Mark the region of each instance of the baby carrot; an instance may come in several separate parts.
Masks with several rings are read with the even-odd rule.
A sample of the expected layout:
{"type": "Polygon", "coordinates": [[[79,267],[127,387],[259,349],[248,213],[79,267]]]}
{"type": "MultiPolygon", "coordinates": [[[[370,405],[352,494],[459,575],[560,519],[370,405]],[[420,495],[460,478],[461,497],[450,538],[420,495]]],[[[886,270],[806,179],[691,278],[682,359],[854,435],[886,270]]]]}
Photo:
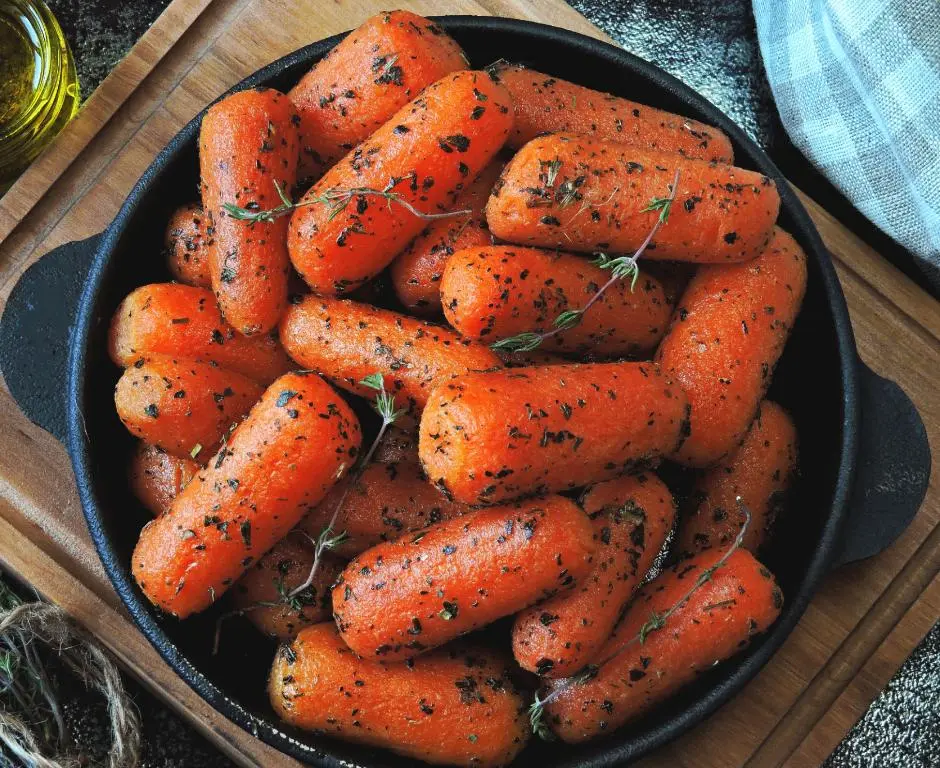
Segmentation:
{"type": "Polygon", "coordinates": [[[440,282],[444,268],[449,258],[455,251],[492,244],[492,240],[485,220],[484,209],[490,193],[505,164],[501,159],[489,164],[468,187],[456,197],[454,209],[472,211],[472,216],[446,219],[430,223],[412,243],[392,263],[389,270],[394,288],[400,302],[409,312],[423,316],[436,316],[441,314],[440,282]]]}
{"type": "Polygon", "coordinates": [[[396,396],[396,407],[406,409],[410,417],[419,416],[433,387],[441,382],[468,371],[492,369],[501,366],[498,357],[486,347],[462,338],[455,332],[394,312],[346,300],[308,296],[288,308],[281,323],[280,336],[289,355],[304,368],[317,370],[343,389],[371,398],[371,390],[359,382],[368,375],[380,371],[384,376],[386,390],[396,396]]]}
{"type": "Polygon", "coordinates": [[[806,255],[791,236],[777,227],[772,240],[760,257],[746,264],[702,266],[683,295],[670,328],[656,355],[663,369],[684,388],[691,404],[691,433],[675,457],[680,463],[700,467],[716,463],[740,444],[771,381],[772,374],[799,311],[806,286],[807,274],[806,255]]]}
{"type": "Polygon", "coordinates": [[[645,252],[643,258],[714,263],[745,261],[757,257],[770,239],[781,201],[772,179],[753,171],[569,134],[554,134],[530,140],[508,163],[487,204],[486,217],[494,236],[513,243],[588,252],[633,254],[647,238],[657,218],[668,215],[645,252]],[[677,171],[678,179],[674,203],[666,206],[677,171]]]}
{"type": "Polygon", "coordinates": [[[416,460],[418,440],[416,431],[404,429],[394,425],[388,427],[384,437],[374,453],[373,460],[378,463],[394,463],[406,460],[416,460]]]}
{"type": "Polygon", "coordinates": [[[717,663],[738,653],[752,637],[766,630],[780,613],[784,599],[772,576],[747,550],[739,549],[698,588],[679,609],[666,619],[661,629],[650,629],[652,616],[661,616],[682,599],[700,576],[715,565],[724,552],[716,549],[707,551],[672,568],[640,590],[614,634],[597,658],[608,659],[586,683],[555,683],[560,688],[546,707],[547,721],[552,730],[565,742],[578,743],[609,733],[665,699],[717,663]],[[634,641],[642,633],[643,643],[634,641]]]}
{"type": "Polygon", "coordinates": [[[183,459],[172,456],[163,450],[140,441],[132,457],[129,472],[130,485],[133,493],[145,508],[156,516],[164,514],[170,507],[174,499],[200,469],[200,465],[195,461],[187,458],[183,459]]]}
{"type": "Polygon", "coordinates": [[[524,368],[461,376],[437,386],[428,402],[420,424],[419,455],[429,479],[458,502],[477,504],[494,503],[527,494],[567,490],[610,479],[674,451],[683,439],[688,421],[688,405],[683,392],[652,363],[607,363],[524,368]]]}
{"type": "Polygon", "coordinates": [[[289,261],[286,246],[287,221],[284,217],[269,221],[245,221],[225,209],[226,204],[253,211],[276,207],[295,185],[298,154],[298,116],[287,96],[271,88],[254,88],[227,96],[208,110],[201,123],[199,150],[203,206],[214,234],[209,246],[209,270],[213,288],[224,316],[243,335],[263,334],[274,328],[286,304],[289,261]]]}
{"type": "Polygon", "coordinates": [[[593,523],[595,544],[594,569],[573,591],[558,595],[517,615],[512,630],[513,654],[522,668],[550,678],[571,676],[593,661],[609,637],[623,609],[659,554],[675,522],[675,503],[669,489],[653,474],[643,474],[619,478],[592,486],[582,500],[582,506],[593,523]]]}
{"type": "Polygon", "coordinates": [[[465,68],[467,62],[458,44],[435,23],[404,9],[378,13],[350,33],[303,77],[288,94],[300,114],[300,178],[317,177],[380,127],[427,86],[449,73],[465,68]]]}
{"type": "Polygon", "coordinates": [[[780,506],[797,468],[797,435],[795,425],[787,412],[774,402],[764,400],[742,444],[720,463],[702,473],[698,478],[691,499],[691,508],[683,514],[679,529],[679,552],[693,553],[712,547],[724,549],[734,540],[746,520],[737,501],[738,496],[751,514],[751,520],[742,545],[755,554],[769,537],[780,506]]]}
{"type": "Polygon", "coordinates": [[[510,93],[514,104],[515,124],[508,144],[515,149],[541,134],[565,132],[603,140],[728,164],[733,163],[733,149],[727,136],[719,129],[697,121],[544,74],[520,65],[505,63],[493,68],[494,74],[510,93]]]}
{"type": "Polygon", "coordinates": [[[512,124],[509,95],[484,72],[462,71],[444,77],[431,85],[327,173],[305,194],[291,218],[288,244],[292,263],[315,293],[333,295],[348,292],[378,274],[424,227],[428,217],[453,212],[454,196],[493,159],[502,146],[512,124]]]}
{"type": "Polygon", "coordinates": [[[333,589],[333,611],[343,639],[361,658],[391,661],[411,657],[524,608],[561,590],[570,588],[590,571],[594,545],[590,520],[572,501],[560,496],[550,496],[479,510],[365,550],[347,566],[333,589]]]}
{"type": "Polygon", "coordinates": [[[168,513],[145,526],[132,556],[132,572],[143,593],[157,606],[182,619],[211,605],[254,561],[276,544],[354,463],[362,438],[356,416],[330,386],[317,375],[290,373],[275,381],[209,464],[180,492],[168,513]]]}
{"type": "Polygon", "coordinates": [[[515,687],[507,659],[488,648],[457,644],[403,663],[376,663],[359,659],[342,640],[333,624],[321,624],[305,628],[289,646],[283,646],[275,658],[269,681],[269,696],[274,711],[290,725],[385,749],[428,763],[485,768],[508,765],[523,748],[531,734],[522,697],[515,687]]]}
{"type": "MultiPolygon", "coordinates": [[[[551,330],[555,319],[564,311],[581,309],[611,277],[610,273],[575,255],[517,246],[490,246],[457,251],[447,262],[440,285],[440,295],[445,315],[449,323],[467,338],[494,342],[529,331],[539,333],[551,330]]],[[[579,356],[610,358],[642,354],[655,348],[666,330],[671,311],[661,286],[654,278],[644,275],[632,287],[630,280],[621,280],[612,285],[573,328],[547,338],[543,347],[546,351],[579,356]]]]}
{"type": "Polygon", "coordinates": [[[167,283],[141,286],[126,297],[115,313],[110,328],[109,351],[112,360],[119,366],[128,367],[142,357],[162,354],[210,362],[240,373],[266,385],[294,366],[275,338],[268,335],[250,338],[240,335],[224,321],[211,291],[201,288],[167,283]]]}
{"type": "Polygon", "coordinates": [[[208,262],[208,245],[211,239],[202,207],[196,203],[191,203],[178,208],[172,215],[166,230],[164,244],[168,267],[174,279],[184,284],[207,288],[211,287],[211,281],[208,262]]]}
{"type": "Polygon", "coordinates": [[[262,395],[264,388],[252,379],[213,364],[161,356],[140,359],[124,371],[115,388],[115,404],[119,418],[131,433],[181,459],[213,456],[228,430],[243,418],[262,395]]]}

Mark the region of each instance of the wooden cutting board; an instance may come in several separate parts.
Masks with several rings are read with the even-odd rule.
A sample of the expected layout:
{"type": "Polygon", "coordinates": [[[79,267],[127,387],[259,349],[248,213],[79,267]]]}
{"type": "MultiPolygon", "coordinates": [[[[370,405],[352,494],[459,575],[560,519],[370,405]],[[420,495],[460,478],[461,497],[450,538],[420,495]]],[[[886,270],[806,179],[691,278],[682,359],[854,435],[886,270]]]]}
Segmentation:
{"type": "MultiPolygon", "coordinates": [[[[390,4],[382,0],[175,0],[98,90],[51,150],[41,157],[0,202],[0,305],[24,269],[53,247],[98,233],[108,225],[132,185],[166,142],[209,101],[260,66],[303,45],[351,27],[390,4]]],[[[785,645],[743,693],[698,728],[642,762],[645,767],[802,766],[820,764],[940,615],[940,491],[935,467],[925,503],[907,531],[880,556],[841,568],[829,576],[785,645]]],[[[128,669],[189,720],[238,764],[253,766],[296,766],[215,713],[176,677],[129,622],[99,564],[84,525],[66,452],[53,437],[28,421],[5,390],[0,392],[0,561],[100,636],[128,669]]],[[[877,372],[898,382],[918,407],[933,445],[940,445],[940,399],[936,394],[936,374],[940,367],[940,306],[812,201],[806,202],[833,256],[849,305],[861,356],[877,372]]],[[[561,0],[402,0],[396,4],[423,14],[494,14],[545,22],[603,39],[608,38],[561,0]]]]}

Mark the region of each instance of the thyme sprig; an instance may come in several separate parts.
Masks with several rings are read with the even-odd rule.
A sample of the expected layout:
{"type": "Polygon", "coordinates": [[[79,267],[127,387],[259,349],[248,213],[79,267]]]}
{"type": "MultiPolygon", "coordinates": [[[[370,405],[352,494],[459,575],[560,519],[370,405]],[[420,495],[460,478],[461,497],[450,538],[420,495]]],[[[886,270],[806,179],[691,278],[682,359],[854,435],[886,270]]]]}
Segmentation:
{"type": "Polygon", "coordinates": [[[543,332],[524,332],[498,341],[490,345],[493,350],[511,353],[522,353],[531,351],[537,348],[547,339],[579,325],[590,308],[601,299],[608,289],[622,279],[630,278],[630,291],[634,291],[639,275],[638,261],[647,249],[662,225],[668,221],[672,204],[676,197],[680,173],[677,169],[666,197],[653,197],[650,202],[641,212],[658,211],[659,215],[650,231],[642,243],[632,255],[628,256],[611,257],[602,253],[596,254],[593,264],[612,273],[610,279],[598,289],[582,308],[562,311],[553,321],[551,329],[543,332]]]}
{"type": "Polygon", "coordinates": [[[643,645],[650,635],[665,628],[669,619],[686,605],[695,592],[710,580],[715,572],[725,565],[735,551],[742,548],[744,537],[751,522],[751,515],[748,509],[743,503],[741,497],[737,496],[736,501],[744,516],[744,523],[731,545],[712,566],[702,571],[692,585],[678,601],[661,613],[652,611],[648,620],[640,627],[639,631],[606,657],[589,665],[574,675],[555,681],[555,687],[543,698],[536,692],[533,703],[529,706],[529,717],[533,732],[545,740],[552,740],[554,736],[544,720],[545,707],[571,687],[583,684],[594,678],[602,667],[617,657],[622,652],[636,643],[643,645]]]}

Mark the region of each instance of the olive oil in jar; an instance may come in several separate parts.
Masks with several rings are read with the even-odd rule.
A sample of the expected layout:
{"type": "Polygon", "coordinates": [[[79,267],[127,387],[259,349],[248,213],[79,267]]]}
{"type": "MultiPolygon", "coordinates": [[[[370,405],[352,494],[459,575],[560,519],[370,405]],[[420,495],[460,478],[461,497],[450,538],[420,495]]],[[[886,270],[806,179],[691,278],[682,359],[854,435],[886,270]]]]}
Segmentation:
{"type": "Polygon", "coordinates": [[[41,0],[0,0],[0,195],[54,138],[75,113],[79,104],[79,87],[71,51],[54,16],[41,0]]]}

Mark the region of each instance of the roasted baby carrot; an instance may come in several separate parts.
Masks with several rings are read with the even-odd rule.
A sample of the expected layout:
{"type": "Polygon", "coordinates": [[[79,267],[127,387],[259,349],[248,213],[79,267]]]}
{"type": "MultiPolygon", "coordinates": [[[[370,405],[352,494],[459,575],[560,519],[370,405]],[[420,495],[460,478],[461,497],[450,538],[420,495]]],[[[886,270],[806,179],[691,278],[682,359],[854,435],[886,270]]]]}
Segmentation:
{"type": "Polygon", "coordinates": [[[140,359],[126,369],[116,385],[114,398],[118,416],[131,433],[179,458],[201,458],[205,460],[214,455],[229,429],[244,417],[261,396],[265,389],[254,380],[213,364],[164,356],[154,356],[140,359]]]}
{"type": "Polygon", "coordinates": [[[712,547],[725,548],[734,540],[746,519],[737,499],[746,506],[752,517],[742,545],[755,554],[767,540],[797,467],[797,435],[795,425],[786,410],[770,400],[764,400],[742,444],[720,463],[703,472],[697,479],[688,509],[684,510],[679,529],[679,552],[694,553],[712,547]]]}
{"type": "Polygon", "coordinates": [[[417,454],[418,439],[416,430],[409,430],[394,425],[387,428],[385,435],[374,453],[373,460],[378,463],[394,463],[409,459],[414,460],[417,454]]]}
{"type": "Polygon", "coordinates": [[[410,417],[419,416],[433,387],[453,376],[475,370],[485,370],[500,367],[499,358],[486,347],[461,338],[457,333],[398,313],[346,300],[308,296],[288,308],[281,323],[280,337],[289,355],[304,368],[317,370],[345,389],[371,398],[372,391],[359,382],[376,371],[384,374],[386,390],[395,396],[397,408],[406,409],[410,417]]]}
{"type": "Polygon", "coordinates": [[[772,240],[760,257],[746,264],[702,266],[681,299],[670,328],[656,355],[663,369],[685,389],[691,405],[691,432],[675,458],[683,464],[700,467],[716,463],[740,444],[771,381],[772,374],[799,311],[806,286],[807,274],[806,256],[792,236],[777,227],[772,240]]]}
{"type": "Polygon", "coordinates": [[[383,748],[432,764],[491,767],[508,765],[525,745],[530,735],[524,700],[515,687],[508,660],[490,649],[458,644],[404,663],[379,664],[359,659],[342,640],[333,624],[319,624],[302,630],[292,644],[282,647],[275,659],[269,681],[269,696],[274,711],[284,720],[297,727],[314,730],[346,740],[383,748]]]}
{"type": "Polygon", "coordinates": [[[177,497],[168,513],[145,526],[132,556],[132,570],[139,587],[153,603],[181,619],[207,608],[259,557],[277,543],[354,463],[362,440],[357,417],[327,382],[313,374],[289,373],[275,381],[211,461],[177,497]]]}
{"type": "Polygon", "coordinates": [[[298,115],[287,96],[273,89],[256,88],[228,95],[209,109],[202,120],[199,142],[199,152],[203,206],[214,233],[209,245],[209,263],[212,286],[226,320],[244,335],[264,334],[274,328],[286,304],[289,262],[286,245],[287,219],[282,217],[271,220],[244,220],[225,208],[227,204],[251,212],[277,207],[296,183],[298,152],[298,115]]]}
{"type": "Polygon", "coordinates": [[[484,215],[484,209],[490,193],[504,165],[503,160],[496,160],[485,168],[473,182],[456,197],[454,209],[472,211],[472,216],[446,219],[430,223],[412,243],[392,263],[389,270],[395,292],[403,306],[411,313],[423,316],[436,316],[441,314],[440,283],[445,264],[455,251],[491,244],[492,240],[484,215]]]}
{"type": "Polygon", "coordinates": [[[172,456],[160,448],[141,442],[133,454],[129,470],[129,479],[132,492],[148,511],[157,516],[164,514],[170,507],[174,499],[200,469],[200,465],[192,459],[172,456]]]}
{"type": "Polygon", "coordinates": [[[166,230],[164,244],[168,267],[174,279],[184,284],[207,288],[212,287],[208,261],[208,243],[212,240],[202,208],[198,203],[190,203],[177,209],[171,217],[166,230]]]}
{"type": "Polygon", "coordinates": [[[314,292],[325,295],[347,293],[379,273],[426,226],[426,216],[454,212],[454,197],[493,159],[502,146],[513,122],[507,92],[483,72],[463,71],[446,76],[431,85],[327,173],[303,196],[290,221],[288,246],[292,263],[314,292]]]}
{"type": "MultiPolygon", "coordinates": [[[[578,256],[532,248],[500,245],[457,251],[447,262],[440,285],[441,301],[447,321],[465,337],[490,343],[526,332],[540,333],[552,330],[554,321],[563,311],[581,309],[611,277],[610,273],[578,256]]],[[[632,289],[630,280],[620,280],[612,285],[573,328],[545,339],[543,350],[578,356],[609,358],[643,354],[655,348],[666,330],[672,307],[667,304],[662,287],[654,278],[643,275],[632,289]]]]}
{"type": "Polygon", "coordinates": [[[591,662],[610,637],[623,608],[647,573],[663,546],[675,523],[675,503],[669,489],[654,474],[642,473],[604,482],[591,487],[582,500],[582,507],[592,521],[596,548],[593,571],[571,592],[558,595],[517,615],[512,630],[513,653],[520,667],[546,677],[557,678],[575,674],[591,662]]]}
{"type": "Polygon", "coordinates": [[[458,44],[434,22],[404,9],[381,13],[368,19],[352,32],[308,72],[288,94],[300,114],[300,178],[317,177],[375,131],[427,86],[449,73],[466,67],[466,61],[458,44]]]}
{"type": "Polygon", "coordinates": [[[404,533],[455,517],[469,511],[469,507],[447,500],[425,479],[414,451],[408,459],[389,463],[369,463],[356,478],[349,476],[332,488],[320,504],[297,526],[315,540],[327,526],[338,507],[340,512],[331,528],[336,532],[344,532],[347,538],[331,550],[340,556],[351,557],[380,542],[396,539],[404,533]]]}
{"type": "Polygon", "coordinates": [[[142,357],[163,354],[215,363],[254,379],[266,385],[294,366],[276,339],[267,335],[248,339],[225,323],[211,290],[176,284],[166,283],[141,286],[126,297],[115,313],[110,328],[109,351],[112,360],[119,366],[128,367],[142,357]]]}
{"type": "Polygon", "coordinates": [[[507,63],[491,68],[498,80],[506,87],[513,99],[515,121],[509,144],[516,149],[541,134],[564,132],[727,164],[733,162],[733,149],[727,136],[719,129],[697,121],[544,74],[520,65],[507,63]]]}
{"type": "Polygon", "coordinates": [[[688,422],[688,405],[683,391],[651,363],[608,363],[525,368],[460,376],[435,388],[420,422],[419,455],[429,479],[453,499],[468,504],[494,503],[528,494],[571,489],[606,480],[674,451],[685,435],[688,422]]]}
{"type": "Polygon", "coordinates": [[[724,552],[711,549],[673,567],[640,590],[613,636],[597,656],[607,660],[587,682],[571,684],[562,682],[546,708],[547,721],[552,730],[566,742],[577,743],[609,733],[666,698],[717,663],[734,655],[747,645],[752,637],[766,630],[780,614],[784,598],[771,573],[747,551],[739,548],[657,630],[651,617],[660,617],[681,601],[700,576],[715,565],[724,552]],[[636,640],[643,631],[643,643],[636,640]]]}
{"type": "Polygon", "coordinates": [[[291,592],[306,581],[314,560],[316,546],[300,533],[289,533],[243,575],[231,589],[232,604],[264,634],[286,641],[292,639],[303,627],[330,620],[332,614],[330,594],[331,586],[345,565],[345,561],[326,553],[322,553],[312,584],[292,597],[291,592]]]}
{"type": "Polygon", "coordinates": [[[524,608],[574,584],[590,572],[594,547],[591,524],[584,512],[571,501],[561,496],[549,496],[476,511],[365,550],[347,566],[333,590],[333,611],[343,639],[361,658],[391,661],[411,657],[524,608]]]}
{"type": "Polygon", "coordinates": [[[487,204],[485,217],[494,236],[512,243],[588,252],[633,254],[647,238],[657,218],[665,215],[663,200],[670,198],[675,173],[679,173],[674,203],[669,206],[668,216],[643,254],[643,258],[714,263],[745,261],[757,257],[770,238],[781,200],[772,179],[754,171],[567,134],[554,134],[531,140],[509,161],[487,204]]]}

